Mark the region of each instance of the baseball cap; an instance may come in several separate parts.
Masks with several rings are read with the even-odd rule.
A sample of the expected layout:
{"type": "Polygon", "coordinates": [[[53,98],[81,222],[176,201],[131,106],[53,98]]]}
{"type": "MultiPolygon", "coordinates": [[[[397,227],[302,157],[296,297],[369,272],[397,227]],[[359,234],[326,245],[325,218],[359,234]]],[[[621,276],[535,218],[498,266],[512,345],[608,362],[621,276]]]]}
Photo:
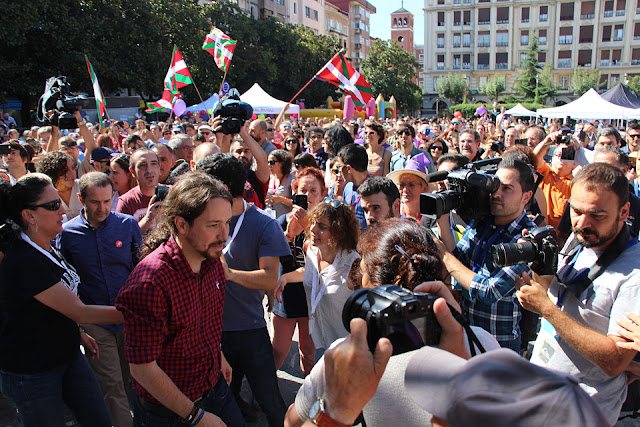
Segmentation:
{"type": "Polygon", "coordinates": [[[175,125],[172,130],[174,131],[172,132],[184,132],[185,130],[183,126],[181,125],[175,125]]]}
{"type": "Polygon", "coordinates": [[[98,147],[91,152],[91,156],[90,157],[91,163],[98,162],[105,160],[110,160],[111,158],[111,152],[107,149],[103,147],[98,147]]]}
{"type": "Polygon", "coordinates": [[[467,360],[435,347],[423,347],[412,357],[405,372],[405,387],[410,397],[423,409],[447,421],[452,426],[484,425],[497,426],[568,426],[589,425],[606,426],[610,425],[598,406],[580,386],[578,379],[571,375],[550,370],[533,364],[509,349],[500,349],[487,352],[467,360]]]}
{"type": "Polygon", "coordinates": [[[212,132],[212,128],[208,125],[201,125],[203,126],[199,126],[198,129],[199,132],[203,130],[207,130],[211,132],[212,132]]]}

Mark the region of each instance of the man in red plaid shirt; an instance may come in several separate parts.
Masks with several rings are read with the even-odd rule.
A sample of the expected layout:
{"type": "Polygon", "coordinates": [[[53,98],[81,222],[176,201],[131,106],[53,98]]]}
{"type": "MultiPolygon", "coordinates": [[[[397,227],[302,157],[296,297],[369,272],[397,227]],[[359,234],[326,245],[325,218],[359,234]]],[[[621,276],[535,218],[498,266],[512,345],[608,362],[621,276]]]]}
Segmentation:
{"type": "Polygon", "coordinates": [[[147,236],[142,253],[143,258],[131,274],[116,300],[116,307],[123,313],[125,320],[125,355],[130,367],[136,399],[134,406],[134,425],[198,425],[202,426],[243,425],[244,421],[227,383],[231,378],[231,372],[221,352],[222,318],[226,280],[220,257],[228,236],[232,196],[222,183],[201,172],[186,173],[173,187],[162,206],[161,221],[151,235],[147,236]]]}

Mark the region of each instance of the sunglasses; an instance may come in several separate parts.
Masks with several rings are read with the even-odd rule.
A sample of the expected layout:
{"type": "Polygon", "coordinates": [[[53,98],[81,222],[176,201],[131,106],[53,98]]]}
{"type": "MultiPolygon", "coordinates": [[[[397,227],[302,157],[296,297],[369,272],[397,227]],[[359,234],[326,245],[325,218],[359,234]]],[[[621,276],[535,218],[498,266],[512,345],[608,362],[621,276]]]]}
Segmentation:
{"type": "Polygon", "coordinates": [[[430,147],[430,150],[443,151],[443,147],[439,146],[434,146],[430,147]]]}
{"type": "Polygon", "coordinates": [[[368,132],[364,132],[365,135],[373,135],[377,133],[374,131],[370,131],[368,132]]]}
{"type": "Polygon", "coordinates": [[[212,135],[211,134],[211,132],[201,132],[201,135],[206,136],[212,135]]]}
{"type": "Polygon", "coordinates": [[[61,199],[57,199],[48,202],[32,206],[30,209],[34,210],[38,208],[43,208],[50,211],[56,211],[60,209],[61,205],[61,199]]]}
{"type": "Polygon", "coordinates": [[[322,202],[329,203],[332,208],[337,209],[341,206],[342,206],[346,205],[341,201],[336,199],[328,198],[330,197],[325,197],[322,202]]]}
{"type": "Polygon", "coordinates": [[[267,131],[271,132],[274,131],[274,128],[267,128],[267,131]]]}
{"type": "Polygon", "coordinates": [[[297,144],[298,142],[298,140],[288,140],[284,143],[289,144],[297,144]]]}
{"type": "Polygon", "coordinates": [[[271,165],[276,165],[274,164],[279,163],[279,161],[277,160],[268,160],[268,164],[271,165]]]}
{"type": "Polygon", "coordinates": [[[412,135],[411,131],[407,129],[407,130],[400,131],[398,134],[401,135],[405,135],[412,136],[412,135]]]}

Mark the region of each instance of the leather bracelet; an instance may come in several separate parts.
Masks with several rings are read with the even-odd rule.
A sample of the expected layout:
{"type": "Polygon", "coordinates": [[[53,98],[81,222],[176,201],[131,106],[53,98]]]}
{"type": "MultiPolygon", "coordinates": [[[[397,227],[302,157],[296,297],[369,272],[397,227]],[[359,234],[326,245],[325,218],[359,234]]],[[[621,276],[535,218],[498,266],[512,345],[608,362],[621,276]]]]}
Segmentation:
{"type": "Polygon", "coordinates": [[[198,414],[200,408],[194,403],[193,406],[192,410],[190,412],[187,417],[182,419],[183,422],[191,424],[194,420],[198,414]]]}
{"type": "Polygon", "coordinates": [[[201,411],[198,416],[196,420],[190,425],[193,427],[195,427],[202,419],[204,417],[205,411],[204,409],[201,409],[201,411]]]}

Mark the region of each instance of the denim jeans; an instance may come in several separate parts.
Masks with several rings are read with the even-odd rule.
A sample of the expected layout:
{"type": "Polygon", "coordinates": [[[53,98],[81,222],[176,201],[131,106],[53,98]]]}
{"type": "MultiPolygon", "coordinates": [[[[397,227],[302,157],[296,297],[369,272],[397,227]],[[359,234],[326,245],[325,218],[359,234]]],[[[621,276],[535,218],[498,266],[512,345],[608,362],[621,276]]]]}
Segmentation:
{"type": "Polygon", "coordinates": [[[523,354],[521,337],[518,337],[517,339],[509,341],[499,341],[499,345],[503,348],[507,348],[511,349],[521,355],[523,354]]]}
{"type": "Polygon", "coordinates": [[[257,329],[241,331],[231,331],[223,332],[222,339],[222,350],[235,375],[245,375],[255,398],[266,415],[270,426],[282,426],[284,422],[284,417],[287,409],[278,387],[273,351],[268,332],[266,327],[257,329]]]}
{"type": "MultiPolygon", "coordinates": [[[[222,376],[220,376],[217,383],[210,392],[206,399],[200,401],[200,407],[206,411],[218,416],[229,427],[244,427],[244,419],[226,382],[222,376]]],[[[134,427],[168,427],[189,426],[190,424],[182,422],[180,417],[176,415],[165,417],[156,414],[141,406],[139,402],[140,398],[136,396],[134,404],[134,418],[133,423],[134,427]]]]}
{"type": "Polygon", "coordinates": [[[22,374],[0,371],[0,391],[12,401],[19,411],[24,426],[53,426],[58,427],[64,425],[64,403],[70,408],[79,423],[84,426],[112,426],[111,422],[97,381],[83,354],[79,351],[73,361],[45,372],[33,374],[22,374]]]}

